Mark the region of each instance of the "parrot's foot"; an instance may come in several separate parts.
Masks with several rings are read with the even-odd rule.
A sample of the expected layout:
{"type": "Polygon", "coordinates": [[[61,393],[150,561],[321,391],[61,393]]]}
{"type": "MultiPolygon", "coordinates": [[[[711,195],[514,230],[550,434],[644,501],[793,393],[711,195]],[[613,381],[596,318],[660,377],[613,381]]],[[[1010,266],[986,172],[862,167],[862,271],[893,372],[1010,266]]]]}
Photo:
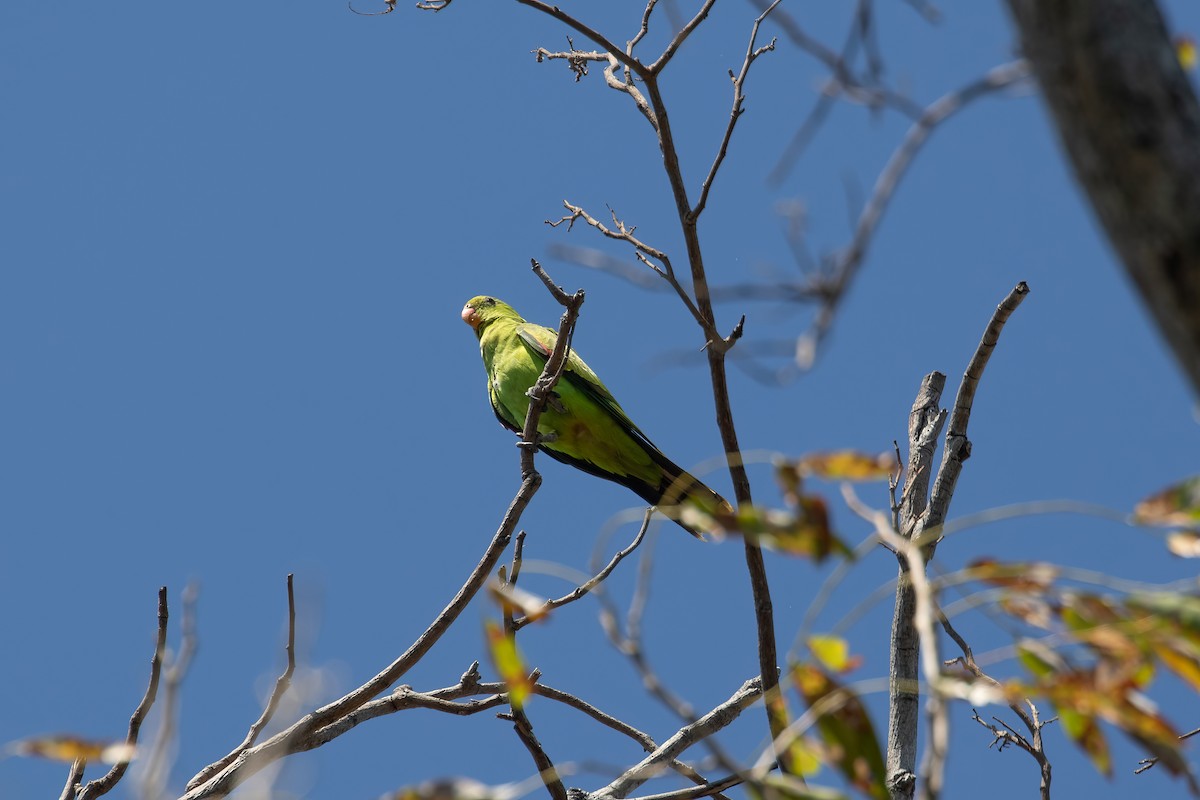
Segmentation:
{"type": "Polygon", "coordinates": [[[557,433],[553,432],[543,434],[541,433],[537,434],[535,443],[522,440],[518,440],[516,443],[518,447],[526,449],[535,449],[543,444],[553,442],[558,439],[557,433]]]}
{"type": "MultiPolygon", "coordinates": [[[[557,393],[551,392],[547,397],[545,401],[546,406],[557,413],[562,414],[566,414],[566,409],[557,393]]],[[[534,386],[525,392],[531,399],[536,400],[537,398],[534,393],[534,386]]]]}

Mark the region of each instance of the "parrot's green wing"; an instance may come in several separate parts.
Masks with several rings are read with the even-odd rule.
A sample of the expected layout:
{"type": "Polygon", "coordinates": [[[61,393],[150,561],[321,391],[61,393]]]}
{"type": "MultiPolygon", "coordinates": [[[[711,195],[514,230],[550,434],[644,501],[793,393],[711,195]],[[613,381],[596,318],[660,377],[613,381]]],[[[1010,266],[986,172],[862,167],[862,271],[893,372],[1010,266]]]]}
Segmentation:
{"type": "MultiPolygon", "coordinates": [[[[590,473],[625,485],[651,504],[668,507],[689,501],[708,514],[729,508],[728,503],[704,484],[667,458],[628,416],[608,389],[582,359],[572,350],[561,378],[586,401],[586,409],[572,407],[575,414],[587,414],[590,408],[606,416],[617,425],[643,458],[648,458],[647,469],[634,469],[622,472],[607,468],[585,456],[566,452],[554,442],[545,443],[541,449],[555,459],[590,473]]],[[[557,340],[557,333],[549,328],[525,322],[517,328],[517,334],[543,368],[557,340]]]]}
{"type": "MultiPolygon", "coordinates": [[[[538,421],[538,448],[556,460],[623,485],[663,511],[696,536],[700,533],[679,517],[679,505],[690,505],[711,515],[733,510],[726,501],[698,480],[668,459],[630,419],[615,398],[586,363],[572,350],[563,373],[538,421]]],[[[475,329],[488,378],[488,394],[495,415],[504,427],[520,433],[529,407],[528,389],[537,381],[556,343],[557,331],[527,322],[510,306],[488,295],[470,299],[462,311],[463,319],[475,329]]]]}
{"type": "MultiPolygon", "coordinates": [[[[615,398],[594,372],[588,366],[572,349],[569,354],[566,368],[563,373],[563,379],[568,381],[585,396],[610,416],[656,450],[645,435],[627,416],[615,398]]],[[[548,359],[557,341],[557,333],[551,329],[530,323],[525,323],[517,327],[517,334],[543,366],[548,359]]]]}

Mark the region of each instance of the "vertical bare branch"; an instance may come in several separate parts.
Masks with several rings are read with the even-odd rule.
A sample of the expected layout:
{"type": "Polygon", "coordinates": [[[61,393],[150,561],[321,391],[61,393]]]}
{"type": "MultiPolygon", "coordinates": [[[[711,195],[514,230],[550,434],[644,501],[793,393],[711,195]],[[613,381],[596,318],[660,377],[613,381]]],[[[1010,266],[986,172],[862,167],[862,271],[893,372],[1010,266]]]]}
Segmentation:
{"type": "Polygon", "coordinates": [[[997,343],[1004,324],[1030,291],[1028,285],[1023,281],[1018,283],[997,307],[964,374],[950,419],[941,463],[931,497],[929,511],[923,527],[929,528],[944,523],[963,463],[970,455],[971,446],[966,434],[975,395],[980,378],[997,343]]]}
{"type": "MultiPolygon", "coordinates": [[[[700,313],[700,323],[705,336],[717,424],[739,507],[753,503],[749,479],[742,461],[729,392],[725,354],[737,338],[733,335],[723,338],[718,331],[698,231],[698,221],[692,210],[665,102],[660,90],[657,73],[643,75],[646,91],[658,122],[659,145],[686,247],[696,306],[700,313]]],[[[773,741],[787,728],[787,715],[778,688],[778,660],[769,583],[761,550],[747,539],[744,543],[746,561],[753,597],[764,704],[773,741]]],[[[792,772],[787,754],[782,754],[782,765],[785,771],[792,772]]]]}
{"type": "MultiPolygon", "coordinates": [[[[887,784],[893,800],[912,798],[916,786],[917,682],[919,664],[932,656],[919,649],[932,650],[936,645],[931,634],[923,634],[921,586],[928,586],[923,567],[933,555],[937,541],[925,541],[945,519],[962,464],[971,451],[966,432],[976,388],[1006,320],[1029,292],[1028,286],[1021,281],[997,307],[964,374],[947,434],[943,458],[928,507],[924,498],[933,441],[946,418],[945,412],[936,410],[944,377],[936,373],[926,376],[910,416],[910,472],[903,499],[900,521],[903,547],[896,550],[901,559],[892,631],[891,654],[891,681],[887,767],[887,784]]],[[[925,789],[934,796],[940,788],[940,768],[945,755],[944,719],[936,717],[930,758],[926,763],[932,784],[925,789]]],[[[931,713],[943,713],[940,697],[932,697],[931,713]]]]}
{"type": "MultiPolygon", "coordinates": [[[[911,797],[915,788],[917,748],[916,732],[919,719],[919,696],[916,688],[919,671],[919,638],[913,622],[918,601],[908,572],[910,563],[898,553],[899,565],[890,647],[889,678],[889,715],[886,772],[886,782],[893,800],[911,797]]],[[[909,458],[905,473],[905,486],[900,505],[899,534],[909,539],[926,511],[934,446],[945,422],[946,412],[938,407],[946,376],[933,371],[923,378],[909,416],[908,429],[909,458]]]]}
{"type": "Polygon", "coordinates": [[[288,623],[288,638],[286,648],[287,664],[282,674],[278,677],[263,711],[259,718],[251,726],[245,738],[235,749],[218,761],[206,767],[189,781],[188,788],[201,784],[228,765],[243,752],[254,745],[262,731],[272,718],[289,687],[295,668],[295,603],[293,581],[293,574],[289,573],[287,577],[288,623]]]}
{"type": "Polygon", "coordinates": [[[72,800],[76,797],[84,772],[87,762],[83,759],[77,759],[73,762],[63,789],[60,795],[60,800],[72,800]]]}
{"type": "Polygon", "coordinates": [[[163,695],[161,720],[150,755],[145,758],[138,789],[140,795],[148,800],[159,800],[164,794],[168,780],[170,767],[168,752],[177,735],[179,696],[182,684],[198,646],[196,615],[197,585],[193,583],[185,587],[181,599],[180,645],[178,651],[165,669],[162,681],[163,695]]]}
{"type": "MultiPolygon", "coordinates": [[[[162,665],[166,644],[168,617],[167,587],[162,586],[158,593],[157,631],[155,647],[151,662],[151,673],[148,687],[141,701],[131,716],[126,742],[131,745],[136,745],[141,726],[156,698],[161,675],[162,665]]],[[[103,777],[92,781],[83,787],[78,796],[79,800],[91,800],[107,793],[119,782],[127,770],[129,762],[122,762],[114,765],[103,777]]]]}
{"type": "Polygon", "coordinates": [[[514,730],[534,761],[544,785],[553,800],[567,800],[567,791],[552,761],[535,735],[529,718],[520,707],[511,707],[511,713],[499,715],[512,720],[514,730]]]}

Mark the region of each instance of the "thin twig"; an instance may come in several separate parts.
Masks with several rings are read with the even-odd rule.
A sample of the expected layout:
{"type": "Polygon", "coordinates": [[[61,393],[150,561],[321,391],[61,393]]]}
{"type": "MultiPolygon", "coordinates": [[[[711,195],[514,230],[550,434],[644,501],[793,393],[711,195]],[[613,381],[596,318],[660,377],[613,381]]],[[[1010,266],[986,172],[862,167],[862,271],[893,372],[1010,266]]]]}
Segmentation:
{"type": "Polygon", "coordinates": [[[729,74],[733,84],[734,96],[730,117],[726,127],[715,158],[703,182],[699,198],[690,213],[692,219],[698,218],[706,207],[709,193],[718,171],[726,156],[735,126],[744,112],[744,85],[750,68],[754,61],[764,53],[775,49],[775,38],[769,44],[756,48],[756,41],[759,29],[764,19],[777,7],[781,0],[774,0],[769,7],[758,16],[753,24],[744,60],[739,73],[735,76],[731,69],[729,74]]]}
{"type": "Polygon", "coordinates": [[[648,72],[657,74],[662,71],[683,43],[707,17],[711,9],[715,4],[715,0],[705,0],[701,7],[693,17],[683,26],[657,59],[646,68],[648,72]]]}
{"type": "MultiPolygon", "coordinates": [[[[1152,768],[1160,761],[1160,757],[1153,757],[1140,760],[1139,765],[1134,771],[1134,774],[1140,774],[1152,768]]],[[[1178,736],[1179,741],[1185,740],[1200,733],[1200,728],[1198,728],[1178,736]]]]}
{"type": "MultiPolygon", "coordinates": [[[[338,737],[365,721],[398,712],[417,708],[436,711],[457,716],[469,716],[508,704],[507,686],[502,682],[480,682],[476,661],[455,685],[427,692],[419,692],[408,686],[400,686],[386,697],[371,702],[352,714],[316,733],[308,743],[310,749],[338,737]],[[477,700],[457,702],[463,698],[476,695],[486,695],[477,700]]],[[[659,747],[649,735],[602,711],[571,694],[536,681],[531,688],[533,693],[580,711],[603,725],[632,739],[649,753],[657,752],[659,747]]],[[[716,784],[707,781],[689,766],[677,760],[665,764],[701,787],[709,787],[709,791],[700,796],[714,793],[712,787],[731,785],[723,781],[716,784]]]]}
{"type": "MultiPolygon", "coordinates": [[[[1001,743],[1001,750],[1006,742],[1015,744],[1033,757],[1038,765],[1040,774],[1040,800],[1050,800],[1050,788],[1052,777],[1052,766],[1044,751],[1042,728],[1055,720],[1040,721],[1036,706],[1026,698],[1029,711],[1014,703],[1008,703],[1008,707],[1018,716],[1030,733],[1029,739],[1019,734],[1006,725],[1003,733],[985,722],[975,713],[973,718],[982,725],[989,728],[1001,743]]],[[[963,654],[957,661],[976,678],[998,689],[1002,685],[982,670],[976,662],[971,648],[953,626],[945,613],[939,609],[939,620],[944,630],[959,647],[963,654]]]]}
{"type": "MultiPolygon", "coordinates": [[[[611,227],[598,220],[581,207],[564,200],[563,204],[570,214],[557,220],[546,220],[545,224],[555,228],[566,222],[569,231],[576,220],[581,219],[608,238],[625,242],[634,247],[639,260],[666,281],[680,299],[696,321],[703,327],[703,318],[687,290],[678,279],[669,257],[665,252],[651,246],[635,236],[636,227],[628,226],[616,217],[616,213],[610,207],[613,223],[611,227]],[[657,266],[648,261],[647,257],[660,262],[662,266],[657,266]]],[[[716,337],[715,328],[711,335],[716,337]]]]}
{"type": "Polygon", "coordinates": [[[146,759],[138,789],[140,794],[148,800],[158,800],[165,792],[169,772],[168,751],[177,734],[178,726],[177,720],[180,689],[198,647],[196,616],[197,585],[193,583],[185,587],[181,600],[180,644],[178,652],[164,671],[162,682],[163,696],[161,720],[150,755],[146,759]]]}
{"type": "Polygon", "coordinates": [[[644,10],[639,31],[627,44],[626,49],[626,53],[631,56],[633,50],[640,41],[648,34],[650,18],[656,5],[659,0],[649,0],[644,10]]]}
{"type": "MultiPolygon", "coordinates": [[[[348,0],[348,7],[350,11],[359,16],[380,16],[389,14],[396,10],[396,0],[384,0],[385,4],[385,9],[377,12],[361,12],[354,8],[352,0],[348,0]]],[[[431,3],[417,3],[417,8],[438,11],[448,5],[453,0],[435,0],[431,3]]]]}
{"type": "MultiPolygon", "coordinates": [[[[567,792],[560,775],[549,755],[535,734],[531,720],[525,712],[522,704],[514,701],[509,693],[510,712],[497,715],[512,722],[514,731],[529,753],[537,769],[537,773],[553,800],[567,800],[567,792]]],[[[517,537],[509,576],[505,576],[505,570],[501,566],[499,577],[505,587],[515,587],[519,578],[523,562],[525,535],[523,530],[517,537]]],[[[503,613],[505,634],[515,638],[516,632],[512,609],[506,605],[503,613]]],[[[534,268],[554,294],[557,288],[534,260],[534,268]]],[[[539,673],[535,672],[531,682],[536,682],[539,673]]]]}
{"type": "Polygon", "coordinates": [[[311,748],[317,732],[351,715],[403,676],[441,637],[485,583],[510,540],[522,514],[536,492],[541,480],[535,472],[523,480],[493,538],[486,548],[480,560],[459,590],[446,606],[405,652],[374,677],[339,699],[310,713],[286,729],[240,754],[228,765],[202,783],[192,783],[183,800],[227,796],[235,787],[266,766],[291,753],[311,748]]]}
{"type": "Polygon", "coordinates": [[[556,19],[588,38],[602,50],[608,53],[640,77],[644,78],[649,71],[643,64],[619,48],[599,32],[557,7],[537,0],[516,0],[520,4],[528,6],[556,19]]]}
{"type": "Polygon", "coordinates": [[[1016,285],[997,307],[964,374],[950,419],[940,468],[932,492],[925,528],[944,523],[963,463],[970,455],[971,445],[967,437],[967,429],[975,395],[979,381],[997,343],[1004,324],[1029,293],[1029,286],[1023,281],[1016,285]]]}
{"type": "MultiPolygon", "coordinates": [[[[662,681],[648,659],[641,637],[640,621],[648,601],[653,548],[649,545],[643,549],[633,596],[626,614],[626,627],[623,633],[618,621],[620,614],[614,602],[605,593],[597,592],[597,598],[601,604],[600,623],[605,634],[616,650],[627,658],[637,673],[646,691],[682,721],[690,725],[697,721],[694,710],[690,704],[670,690],[662,681]]],[[[713,740],[705,740],[704,744],[721,767],[731,772],[737,772],[736,761],[713,740]]]]}
{"type": "Polygon", "coordinates": [[[465,702],[456,702],[439,697],[434,693],[420,693],[405,685],[399,686],[385,697],[374,700],[316,732],[299,743],[303,750],[313,749],[337,738],[364,722],[401,711],[420,708],[461,716],[468,716],[503,706],[509,702],[504,684],[496,684],[499,691],[482,698],[465,702]]]}
{"type": "MultiPolygon", "coordinates": [[[[556,701],[580,711],[605,726],[627,736],[637,742],[646,752],[651,753],[657,750],[658,746],[652,737],[623,721],[609,715],[594,706],[571,694],[545,685],[539,682],[533,685],[533,693],[556,701]]],[[[702,787],[710,787],[714,785],[702,777],[695,769],[678,760],[672,760],[669,765],[671,769],[702,787]]],[[[718,790],[713,796],[725,800],[718,790]]]]}
{"type": "Polygon", "coordinates": [[[722,779],[692,787],[650,795],[640,796],[629,800],[693,800],[704,797],[724,798],[723,791],[745,782],[743,775],[735,774],[722,779]]]}
{"type": "Polygon", "coordinates": [[[567,800],[568,795],[558,771],[533,731],[532,723],[521,707],[511,706],[511,712],[499,716],[512,720],[515,733],[529,753],[548,792],[553,800],[567,800]]]}
{"type": "MultiPolygon", "coordinates": [[[[168,617],[167,586],[162,586],[158,592],[157,631],[155,647],[151,662],[151,672],[148,687],[141,701],[131,716],[126,741],[130,745],[136,745],[141,726],[156,698],[161,675],[162,665],[166,644],[168,617]]],[[[91,800],[107,793],[121,780],[128,767],[128,760],[116,764],[103,776],[86,784],[78,793],[78,800],[91,800]]]]}
{"type": "MultiPolygon", "coordinates": [[[[648,508],[634,540],[625,548],[614,555],[607,565],[592,577],[579,585],[569,593],[556,599],[547,600],[537,617],[540,618],[547,612],[578,600],[589,593],[603,582],[627,556],[631,554],[643,541],[653,515],[653,508],[648,508]]],[[[512,628],[515,632],[534,620],[527,615],[512,619],[512,628]]],[[[514,573],[513,582],[517,578],[514,573]]]]}
{"type": "Polygon", "coordinates": [[[277,679],[268,700],[260,717],[251,725],[247,734],[241,743],[228,754],[218,761],[206,767],[189,781],[188,788],[201,784],[233,762],[240,754],[254,745],[262,731],[274,716],[284,695],[288,691],[295,668],[295,605],[293,581],[293,574],[289,573],[286,580],[288,607],[288,636],[286,648],[287,663],[284,671],[277,679]]]}
{"type": "Polygon", "coordinates": [[[706,739],[733,722],[745,708],[752,704],[762,695],[761,680],[756,678],[746,682],[731,697],[695,722],[684,727],[668,739],[654,752],[609,784],[593,793],[592,797],[602,800],[625,798],[635,789],[658,774],[674,759],[696,742],[706,739]]]}

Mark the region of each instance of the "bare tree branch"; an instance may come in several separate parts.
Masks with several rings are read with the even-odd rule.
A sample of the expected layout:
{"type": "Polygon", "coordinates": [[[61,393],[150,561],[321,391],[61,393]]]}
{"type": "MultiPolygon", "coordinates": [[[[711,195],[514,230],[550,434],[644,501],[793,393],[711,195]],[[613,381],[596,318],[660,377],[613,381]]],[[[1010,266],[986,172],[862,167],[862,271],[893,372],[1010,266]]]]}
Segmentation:
{"type": "MultiPolygon", "coordinates": [[[[887,751],[887,784],[893,797],[911,797],[915,787],[917,747],[916,732],[919,716],[919,696],[917,690],[917,677],[919,673],[919,638],[912,621],[916,613],[916,596],[908,575],[909,563],[901,557],[896,585],[889,662],[889,717],[887,751]]],[[[946,376],[936,371],[924,376],[909,415],[908,428],[909,459],[905,472],[905,487],[902,494],[898,533],[910,540],[926,510],[934,447],[946,419],[946,412],[938,407],[946,376]]]]}
{"type": "Polygon", "coordinates": [[[532,724],[522,707],[512,705],[510,713],[497,715],[513,722],[514,731],[533,759],[543,783],[553,800],[567,800],[567,791],[557,770],[533,730],[532,724]]]}
{"type": "MultiPolygon", "coordinates": [[[[130,745],[136,745],[141,726],[156,698],[161,675],[162,665],[166,644],[168,612],[167,589],[164,585],[158,592],[157,632],[155,647],[151,662],[151,672],[148,687],[141,701],[130,718],[126,742],[130,745]]],[[[128,761],[115,764],[104,776],[83,786],[78,795],[78,800],[91,800],[107,793],[119,782],[127,770],[128,761]]]]}
{"type": "MultiPolygon", "coordinates": [[[[1140,774],[1152,768],[1160,761],[1160,757],[1154,757],[1150,758],[1139,760],[1139,766],[1134,770],[1134,774],[1140,774]]],[[[1200,728],[1198,728],[1183,734],[1178,737],[1181,741],[1185,740],[1200,733],[1200,728]]]]}
{"type": "Polygon", "coordinates": [[[745,57],[739,73],[735,76],[731,69],[729,74],[733,84],[734,94],[732,110],[716,156],[708,173],[703,182],[699,198],[691,213],[692,219],[698,218],[705,208],[710,190],[718,171],[726,156],[729,144],[736,124],[744,112],[744,84],[752,63],[764,53],[775,49],[775,38],[769,44],[756,48],[756,40],[761,23],[778,5],[781,0],[774,0],[769,7],[758,16],[753,24],[745,57]]]}
{"type": "MultiPolygon", "coordinates": [[[[975,395],[979,381],[997,343],[1004,324],[1030,291],[1028,285],[1023,281],[1018,283],[997,307],[964,374],[949,421],[941,463],[922,529],[926,529],[942,524],[945,520],[963,463],[970,456],[971,446],[966,434],[975,395]]],[[[932,546],[928,546],[928,556],[932,556],[932,546]]]]}
{"type": "Polygon", "coordinates": [[[621,49],[600,33],[571,15],[563,11],[557,6],[550,5],[539,0],[515,0],[520,4],[528,6],[556,19],[589,39],[599,47],[640,77],[644,77],[649,71],[642,63],[621,49]]]}
{"type": "Polygon", "coordinates": [[[580,207],[564,200],[563,204],[570,214],[557,220],[546,220],[545,224],[555,228],[566,222],[569,231],[576,220],[581,219],[608,238],[628,243],[634,247],[639,260],[666,281],[680,299],[696,321],[703,326],[703,318],[687,290],[678,279],[669,257],[665,252],[653,247],[634,236],[637,226],[628,226],[616,217],[616,212],[609,208],[613,221],[611,227],[604,224],[580,207]],[[659,268],[646,258],[654,259],[663,265],[659,268]]]}
{"type": "Polygon", "coordinates": [[[691,800],[704,797],[724,798],[723,791],[745,782],[745,778],[736,774],[710,783],[706,783],[693,787],[651,795],[641,796],[630,800],[691,800]]]}
{"type": "Polygon", "coordinates": [[[79,789],[79,785],[82,779],[87,762],[83,759],[77,759],[73,762],[63,789],[60,795],[60,800],[73,800],[76,796],[79,789]]]}
{"type": "Polygon", "coordinates": [[[311,748],[320,739],[317,735],[322,729],[348,718],[406,673],[441,637],[483,585],[509,542],[521,515],[540,485],[540,476],[535,472],[524,478],[496,533],[464,584],[429,626],[404,653],[373,678],[341,698],[310,713],[289,727],[266,740],[238,754],[230,764],[201,783],[190,784],[184,800],[196,800],[226,796],[238,785],[269,764],[291,753],[311,748]]]}
{"type": "MultiPolygon", "coordinates": [[[[946,417],[937,407],[945,377],[933,372],[925,378],[910,415],[909,428],[910,457],[908,479],[901,506],[900,536],[891,535],[904,546],[895,548],[901,557],[892,630],[890,675],[892,683],[887,754],[888,786],[893,800],[911,798],[916,787],[917,676],[918,664],[925,663],[926,680],[935,687],[938,675],[928,667],[929,651],[937,646],[932,633],[923,633],[922,625],[932,630],[932,621],[922,619],[922,586],[928,585],[924,570],[937,545],[924,532],[935,530],[945,519],[962,464],[971,450],[965,434],[977,385],[1007,319],[1028,293],[1029,287],[1021,281],[996,308],[963,377],[950,423],[941,465],[928,505],[924,497],[933,440],[946,417]]],[[[929,782],[922,790],[934,797],[940,789],[940,774],[945,752],[944,706],[936,691],[930,699],[931,715],[935,715],[929,759],[926,764],[929,782]]]]}
{"type": "Polygon", "coordinates": [[[710,736],[717,731],[729,725],[747,707],[757,700],[762,694],[760,679],[756,678],[748,681],[726,701],[706,714],[694,723],[687,725],[663,743],[656,751],[612,782],[591,795],[599,800],[626,798],[636,788],[662,771],[673,760],[693,744],[710,736]]]}
{"type": "MultiPolygon", "coordinates": [[[[631,544],[614,555],[607,565],[592,577],[582,583],[569,593],[556,599],[547,600],[542,610],[542,614],[573,602],[586,595],[602,583],[615,569],[618,565],[640,545],[644,538],[652,518],[653,507],[647,509],[637,534],[631,544]]],[[[528,615],[512,619],[512,627],[514,631],[518,630],[533,621],[528,615]]]]}
{"type": "Polygon", "coordinates": [[[711,9],[715,4],[715,0],[705,0],[697,12],[679,31],[656,61],[647,68],[650,73],[659,73],[666,65],[674,55],[682,44],[707,17],[711,9]]]}
{"type": "MultiPolygon", "coordinates": [[[[515,700],[509,691],[510,711],[496,715],[512,722],[514,731],[532,758],[539,777],[553,800],[567,800],[567,791],[551,758],[535,734],[531,720],[525,712],[523,704],[515,700]]],[[[522,530],[515,543],[510,575],[506,578],[503,567],[500,568],[499,579],[505,587],[515,587],[518,581],[522,564],[525,536],[522,530]]],[[[570,300],[556,285],[534,260],[534,269],[553,294],[569,306],[570,300]]],[[[504,632],[515,639],[516,629],[511,608],[504,607],[504,632]]],[[[535,671],[531,683],[536,681],[540,673],[535,671]]],[[[568,320],[564,315],[563,325],[567,326],[568,320]]]]}
{"type": "MultiPolygon", "coordinates": [[[[658,121],[658,138],[664,166],[671,188],[686,248],[699,324],[705,337],[716,420],[738,504],[745,507],[753,503],[748,475],[738,455],[741,451],[729,394],[725,355],[736,340],[733,336],[723,338],[717,330],[696,219],[693,215],[666,106],[655,73],[644,77],[646,92],[658,121]]],[[[761,683],[769,728],[774,742],[787,726],[787,714],[778,690],[778,662],[774,625],[773,607],[765,565],[761,551],[757,545],[745,538],[743,545],[754,605],[761,683]]],[[[788,752],[780,755],[782,768],[789,773],[794,772],[788,752]]]]}
{"type": "Polygon", "coordinates": [[[284,671],[277,679],[262,714],[251,726],[245,738],[235,749],[218,761],[207,766],[189,781],[187,788],[202,784],[212,776],[226,767],[243,752],[254,745],[262,731],[273,717],[284,695],[288,691],[295,668],[295,605],[293,575],[289,573],[286,580],[288,607],[288,636],[286,648],[287,664],[284,671]]]}
{"type": "MultiPolygon", "coordinates": [[[[606,727],[623,734],[636,741],[646,752],[651,753],[657,750],[658,746],[652,737],[628,724],[606,713],[577,697],[539,682],[534,684],[533,693],[567,705],[580,711],[606,727]]],[[[702,787],[710,789],[704,795],[711,795],[722,800],[726,800],[720,793],[720,788],[714,789],[715,784],[709,782],[690,766],[678,760],[672,760],[669,765],[671,769],[702,787]]]]}
{"type": "MultiPolygon", "coordinates": [[[[1052,777],[1052,766],[1044,750],[1042,729],[1056,719],[1041,721],[1036,706],[1027,698],[1028,712],[1017,703],[1008,703],[1009,707],[1021,720],[1030,733],[1028,739],[1005,725],[1002,731],[982,720],[975,711],[973,719],[993,732],[1002,750],[1006,743],[1015,744],[1031,755],[1039,766],[1040,776],[1040,800],[1050,800],[1050,788],[1052,777]]],[[[963,654],[957,661],[974,677],[998,688],[1001,684],[983,671],[976,662],[971,648],[949,621],[947,615],[939,610],[939,620],[943,628],[959,647],[963,654]]]]}
{"type": "Polygon", "coordinates": [[[177,737],[179,695],[183,681],[189,669],[198,646],[196,619],[196,603],[198,588],[194,583],[186,586],[182,594],[179,650],[164,671],[162,682],[163,694],[161,721],[150,754],[146,759],[138,785],[138,793],[147,800],[159,800],[165,792],[170,770],[168,750],[177,737]]]}

